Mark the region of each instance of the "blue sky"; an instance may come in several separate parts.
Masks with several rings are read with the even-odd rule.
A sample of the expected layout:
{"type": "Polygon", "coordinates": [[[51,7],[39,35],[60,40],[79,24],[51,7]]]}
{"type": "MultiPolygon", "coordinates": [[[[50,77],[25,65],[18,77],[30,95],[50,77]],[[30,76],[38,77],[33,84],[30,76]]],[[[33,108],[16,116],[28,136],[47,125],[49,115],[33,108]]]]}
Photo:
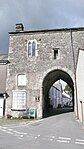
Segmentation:
{"type": "Polygon", "coordinates": [[[10,31],[14,31],[15,29],[15,24],[18,23],[23,23],[25,27],[25,30],[44,29],[50,29],[54,28],[54,29],[58,28],[75,27],[83,27],[84,25],[84,0],[0,0],[0,53],[7,53],[8,49],[8,32],[10,31]]]}

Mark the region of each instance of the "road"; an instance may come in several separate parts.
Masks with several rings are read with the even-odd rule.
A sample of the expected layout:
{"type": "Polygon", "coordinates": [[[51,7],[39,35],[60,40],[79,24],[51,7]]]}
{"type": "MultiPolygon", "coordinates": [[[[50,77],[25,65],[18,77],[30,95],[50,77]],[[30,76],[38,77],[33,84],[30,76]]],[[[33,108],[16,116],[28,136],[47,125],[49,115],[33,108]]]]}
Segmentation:
{"type": "Polygon", "coordinates": [[[67,113],[50,117],[40,120],[39,120],[35,122],[31,122],[31,124],[27,123],[28,122],[24,123],[18,125],[17,123],[13,125],[10,124],[0,125],[0,149],[72,149],[84,149],[84,127],[76,120],[73,112],[69,112],[71,113],[67,113]]]}

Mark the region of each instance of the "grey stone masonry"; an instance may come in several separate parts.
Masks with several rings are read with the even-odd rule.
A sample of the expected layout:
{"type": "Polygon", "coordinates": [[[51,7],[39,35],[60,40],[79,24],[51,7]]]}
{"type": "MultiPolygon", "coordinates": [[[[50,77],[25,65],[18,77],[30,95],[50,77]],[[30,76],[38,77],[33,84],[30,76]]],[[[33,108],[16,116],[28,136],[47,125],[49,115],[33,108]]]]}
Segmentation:
{"type": "Polygon", "coordinates": [[[43,107],[42,98],[42,84],[45,77],[50,71],[58,69],[62,70],[69,74],[73,81],[74,83],[74,76],[75,68],[77,60],[78,52],[79,48],[84,49],[84,28],[74,28],[70,29],[63,29],[47,30],[27,31],[10,32],[9,35],[9,46],[8,59],[10,63],[8,64],[7,69],[7,75],[6,88],[7,94],[10,96],[7,98],[6,105],[6,115],[9,114],[13,116],[18,116],[24,112],[20,110],[12,110],[13,98],[13,91],[25,91],[26,93],[26,109],[28,109],[31,107],[35,107],[37,111],[37,116],[38,118],[42,117],[42,105],[43,107]],[[28,54],[28,42],[34,40],[38,41],[37,42],[37,52],[36,56],[29,57],[28,54]],[[19,74],[25,74],[26,76],[26,85],[24,86],[18,86],[18,83],[17,78],[19,74]],[[58,54],[55,60],[54,55],[54,50],[57,50],[58,54]],[[39,101],[35,100],[39,97],[39,101]]]}

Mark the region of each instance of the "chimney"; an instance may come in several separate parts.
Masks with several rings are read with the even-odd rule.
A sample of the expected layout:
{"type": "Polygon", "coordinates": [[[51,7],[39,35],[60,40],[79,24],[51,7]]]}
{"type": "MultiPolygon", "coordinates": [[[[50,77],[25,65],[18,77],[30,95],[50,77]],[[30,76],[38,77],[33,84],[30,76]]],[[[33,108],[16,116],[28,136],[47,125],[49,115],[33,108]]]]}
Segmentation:
{"type": "Polygon", "coordinates": [[[22,23],[16,24],[16,28],[15,26],[16,32],[24,31],[24,27],[22,23]]]}

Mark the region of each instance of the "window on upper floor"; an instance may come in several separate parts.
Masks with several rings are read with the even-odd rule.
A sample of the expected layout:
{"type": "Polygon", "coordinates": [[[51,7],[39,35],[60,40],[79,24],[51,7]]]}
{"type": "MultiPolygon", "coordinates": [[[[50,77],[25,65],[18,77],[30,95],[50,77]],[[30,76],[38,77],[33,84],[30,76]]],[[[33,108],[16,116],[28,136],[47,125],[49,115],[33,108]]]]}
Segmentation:
{"type": "Polygon", "coordinates": [[[36,56],[37,45],[37,41],[35,40],[30,40],[28,43],[28,56],[31,57],[36,56]]]}
{"type": "Polygon", "coordinates": [[[36,44],[34,40],[32,43],[32,56],[35,56],[36,44]]]}
{"type": "Polygon", "coordinates": [[[54,49],[54,59],[57,59],[59,55],[59,49],[54,48],[53,51],[54,49]]]}
{"type": "Polygon", "coordinates": [[[28,56],[31,56],[32,54],[32,43],[30,41],[28,44],[28,56]]]}

